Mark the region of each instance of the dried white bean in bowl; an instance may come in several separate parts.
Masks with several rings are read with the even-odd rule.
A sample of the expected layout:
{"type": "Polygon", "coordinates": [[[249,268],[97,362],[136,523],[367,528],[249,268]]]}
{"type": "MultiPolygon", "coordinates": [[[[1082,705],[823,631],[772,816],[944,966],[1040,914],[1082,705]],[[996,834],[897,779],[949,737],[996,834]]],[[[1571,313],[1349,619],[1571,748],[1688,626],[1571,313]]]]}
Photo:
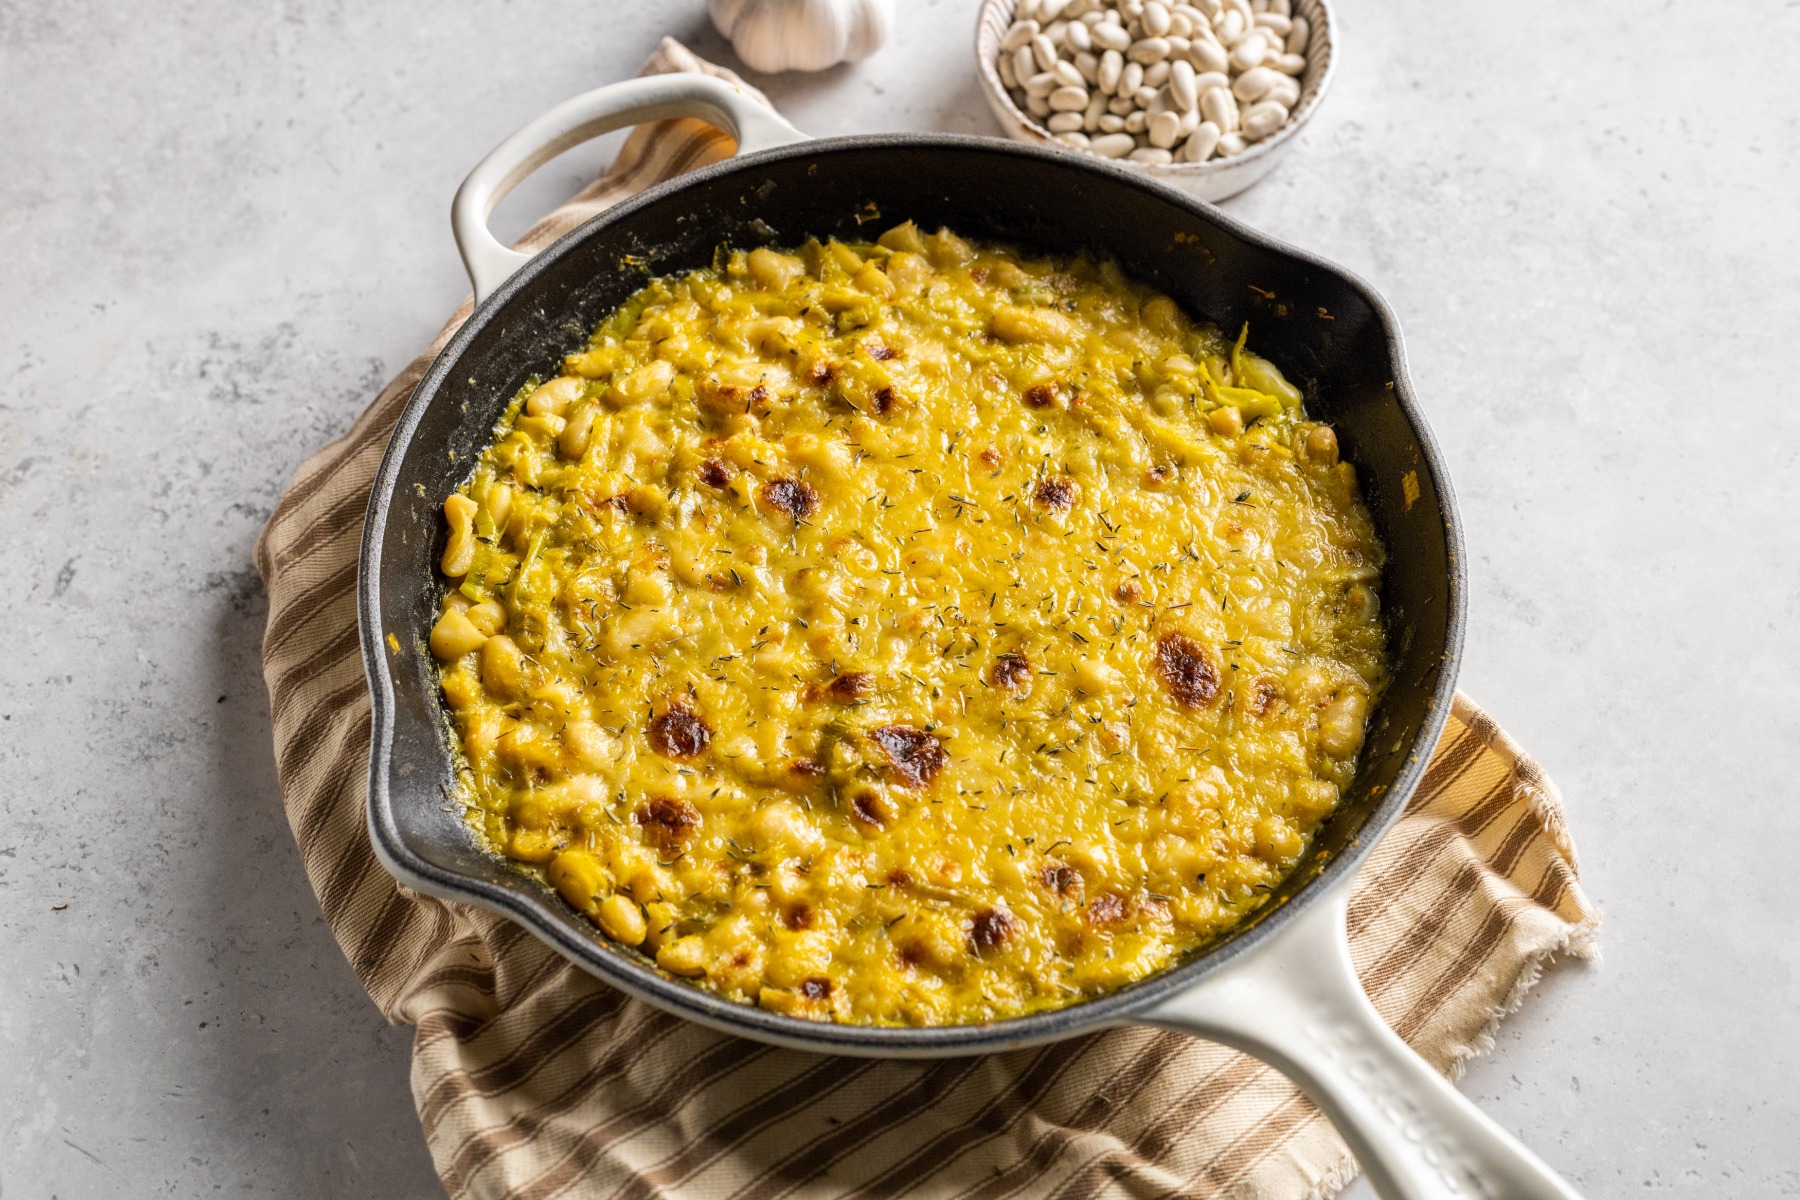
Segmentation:
{"type": "Polygon", "coordinates": [[[1058,142],[1101,156],[1146,164],[1201,163],[1240,154],[1286,127],[1299,103],[1314,28],[1306,17],[1295,15],[1292,0],[1020,0],[1006,29],[997,40],[997,74],[1012,99],[1058,142]]]}

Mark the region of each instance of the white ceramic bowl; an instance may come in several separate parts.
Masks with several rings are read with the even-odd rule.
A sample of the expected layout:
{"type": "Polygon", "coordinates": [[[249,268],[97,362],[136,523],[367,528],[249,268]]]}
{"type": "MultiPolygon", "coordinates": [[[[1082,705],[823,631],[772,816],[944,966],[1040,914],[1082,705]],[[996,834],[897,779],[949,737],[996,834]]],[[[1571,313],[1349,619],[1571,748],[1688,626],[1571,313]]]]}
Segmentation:
{"type": "MultiPolygon", "coordinates": [[[[1237,155],[1201,163],[1141,164],[1122,159],[1112,161],[1180,187],[1208,201],[1219,201],[1242,192],[1264,177],[1291,148],[1299,133],[1321,103],[1333,77],[1336,30],[1332,10],[1325,0],[1293,0],[1294,13],[1307,19],[1311,27],[1307,66],[1300,78],[1302,94],[1283,128],[1237,155]]],[[[1087,153],[1061,141],[1015,104],[998,73],[999,42],[1012,23],[1018,0],[985,0],[978,19],[975,46],[978,75],[988,102],[1006,132],[1012,138],[1074,154],[1087,153]]]]}

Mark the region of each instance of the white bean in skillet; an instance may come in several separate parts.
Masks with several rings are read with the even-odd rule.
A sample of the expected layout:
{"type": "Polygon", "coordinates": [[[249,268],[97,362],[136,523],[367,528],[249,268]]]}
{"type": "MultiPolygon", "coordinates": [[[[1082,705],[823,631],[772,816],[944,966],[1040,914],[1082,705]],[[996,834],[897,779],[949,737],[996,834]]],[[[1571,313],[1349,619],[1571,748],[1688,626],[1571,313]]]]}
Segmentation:
{"type": "Polygon", "coordinates": [[[1019,0],[1014,22],[999,40],[999,75],[1015,102],[1062,142],[1100,156],[1153,164],[1201,162],[1234,155],[1283,128],[1298,101],[1311,41],[1311,23],[1293,13],[1291,0],[1019,0]]]}

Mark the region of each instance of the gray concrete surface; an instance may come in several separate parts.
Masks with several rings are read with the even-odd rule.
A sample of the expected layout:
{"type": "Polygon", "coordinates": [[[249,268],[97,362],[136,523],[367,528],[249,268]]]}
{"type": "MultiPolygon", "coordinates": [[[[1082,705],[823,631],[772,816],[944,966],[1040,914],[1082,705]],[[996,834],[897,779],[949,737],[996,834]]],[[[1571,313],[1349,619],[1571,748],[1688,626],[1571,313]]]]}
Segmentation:
{"type": "MultiPolygon", "coordinates": [[[[692,0],[681,3],[124,3],[0,0],[0,526],[8,596],[0,671],[0,1197],[436,1195],[408,1097],[408,1033],[381,1024],[320,920],[279,811],[257,655],[265,606],[247,552],[290,472],[422,344],[464,292],[447,233],[447,200],[465,169],[506,131],[568,94],[631,73],[664,31],[731,62],[692,0]]],[[[1800,329],[1799,7],[1791,2],[1342,1],[1346,43],[1338,87],[1290,164],[1230,208],[1242,218],[1344,262],[1383,289],[1405,321],[1417,384],[1452,462],[1469,528],[1474,601],[1465,683],[1561,780],[1591,890],[1607,909],[1604,966],[1554,969],[1463,1087],[1594,1196],[1800,1196],[1800,904],[1792,865],[1800,827],[1792,770],[1800,724],[1800,414],[1792,378],[1800,329]]],[[[973,0],[904,0],[897,40],[865,67],[766,83],[802,129],[993,131],[968,72],[973,0]]],[[[603,157],[590,148],[559,161],[502,212],[516,230],[603,157]]]]}

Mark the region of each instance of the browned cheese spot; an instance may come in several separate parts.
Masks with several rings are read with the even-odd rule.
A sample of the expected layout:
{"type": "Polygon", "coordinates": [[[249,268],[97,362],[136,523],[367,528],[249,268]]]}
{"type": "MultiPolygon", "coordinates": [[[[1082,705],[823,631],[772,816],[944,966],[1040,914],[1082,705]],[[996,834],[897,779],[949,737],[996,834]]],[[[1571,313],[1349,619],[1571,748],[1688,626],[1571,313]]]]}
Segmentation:
{"type": "Polygon", "coordinates": [[[878,416],[884,416],[891,412],[898,402],[898,398],[893,388],[885,386],[876,390],[871,397],[871,411],[878,416]]]}
{"type": "Polygon", "coordinates": [[[1078,870],[1069,864],[1054,860],[1047,860],[1039,872],[1039,881],[1048,889],[1059,897],[1068,898],[1077,894],[1082,890],[1083,880],[1078,870]]]}
{"type": "Polygon", "coordinates": [[[1150,488],[1158,488],[1167,482],[1171,473],[1168,467],[1160,465],[1147,468],[1143,476],[1143,486],[1150,488]]]}
{"type": "Polygon", "coordinates": [[[830,383],[835,376],[835,366],[828,362],[821,360],[812,364],[808,371],[807,380],[812,386],[822,387],[830,383]]]}
{"type": "Polygon", "coordinates": [[[766,507],[786,514],[796,522],[803,521],[817,509],[819,500],[817,491],[805,482],[784,478],[770,481],[761,488],[760,497],[766,507]]]}
{"type": "Polygon", "coordinates": [[[683,701],[677,701],[649,721],[648,736],[653,749],[662,756],[678,760],[692,759],[706,749],[712,737],[712,729],[683,701]]]}
{"type": "Polygon", "coordinates": [[[788,908],[783,915],[783,924],[790,930],[800,931],[812,928],[815,921],[815,913],[811,906],[803,902],[788,908]]]}
{"type": "Polygon", "coordinates": [[[1114,591],[1114,598],[1119,602],[1125,604],[1134,604],[1141,600],[1143,593],[1141,585],[1135,580],[1126,580],[1117,585],[1114,591]]]}
{"type": "Polygon", "coordinates": [[[1037,384],[1026,389],[1022,395],[1022,401],[1028,408],[1039,409],[1049,407],[1055,404],[1059,397],[1059,390],[1055,384],[1037,384]]]}
{"type": "Polygon", "coordinates": [[[800,985],[799,990],[802,997],[811,1001],[822,1001],[828,999],[832,993],[832,984],[830,980],[819,977],[805,979],[800,985]]]}
{"type": "Polygon", "coordinates": [[[1073,506],[1075,495],[1075,487],[1071,480],[1061,477],[1042,480],[1037,486],[1034,493],[1035,502],[1044,507],[1055,510],[1066,510],[1073,506]]]}
{"type": "Polygon", "coordinates": [[[1107,892],[1096,897],[1086,906],[1085,915],[1088,922],[1094,925],[1113,925],[1122,922],[1127,914],[1127,905],[1124,898],[1115,893],[1107,892]]]}
{"type": "Polygon", "coordinates": [[[794,759],[790,765],[790,772],[795,776],[803,780],[809,780],[821,777],[825,772],[824,766],[815,760],[803,757],[794,759]]]}
{"type": "Polygon", "coordinates": [[[855,818],[865,824],[878,829],[886,827],[892,817],[887,801],[880,793],[870,789],[864,789],[857,792],[852,801],[852,813],[855,818]]]}
{"type": "Polygon", "coordinates": [[[1219,695],[1220,679],[1217,671],[1200,646],[1185,635],[1176,633],[1163,636],[1158,642],[1155,654],[1155,668],[1170,693],[1179,704],[1189,708],[1207,706],[1219,695]]]}
{"type": "Polygon", "coordinates": [[[978,912],[973,919],[970,931],[970,940],[978,953],[1001,946],[1011,940],[1017,930],[1018,923],[1015,917],[1003,910],[989,908],[978,912]]]}
{"type": "Polygon", "coordinates": [[[635,823],[643,827],[649,840],[666,852],[678,850],[686,843],[701,821],[698,811],[688,802],[676,798],[656,797],[638,808],[634,814],[635,823]]]}
{"type": "Polygon", "coordinates": [[[727,487],[730,481],[730,472],[720,459],[710,458],[701,463],[697,473],[698,481],[707,486],[721,490],[727,487]]]}
{"type": "Polygon", "coordinates": [[[1029,660],[1023,653],[1009,652],[997,656],[990,665],[989,678],[991,685],[1002,690],[1020,691],[1029,683],[1031,671],[1029,660]]]}
{"type": "Polygon", "coordinates": [[[851,671],[836,676],[825,688],[825,695],[836,703],[848,705],[865,699],[874,693],[877,684],[872,673],[864,671],[851,671]]]}
{"type": "Polygon", "coordinates": [[[898,351],[878,342],[873,342],[868,345],[868,352],[875,361],[887,361],[898,356],[898,351]]]}
{"type": "Polygon", "coordinates": [[[885,878],[888,885],[895,888],[905,888],[911,886],[913,878],[909,872],[900,868],[894,868],[888,872],[885,878]]]}
{"type": "Polygon", "coordinates": [[[997,469],[1004,463],[1004,455],[997,448],[990,446],[981,451],[979,458],[984,465],[991,469],[997,469]]]}
{"type": "Polygon", "coordinates": [[[929,733],[909,726],[896,724],[875,728],[869,735],[885,755],[896,778],[905,787],[918,790],[929,784],[943,769],[948,758],[940,740],[929,733]]]}
{"type": "Polygon", "coordinates": [[[1245,707],[1250,714],[1256,716],[1263,716],[1274,708],[1279,698],[1279,693],[1274,683],[1267,679],[1258,679],[1251,685],[1245,707]]]}

